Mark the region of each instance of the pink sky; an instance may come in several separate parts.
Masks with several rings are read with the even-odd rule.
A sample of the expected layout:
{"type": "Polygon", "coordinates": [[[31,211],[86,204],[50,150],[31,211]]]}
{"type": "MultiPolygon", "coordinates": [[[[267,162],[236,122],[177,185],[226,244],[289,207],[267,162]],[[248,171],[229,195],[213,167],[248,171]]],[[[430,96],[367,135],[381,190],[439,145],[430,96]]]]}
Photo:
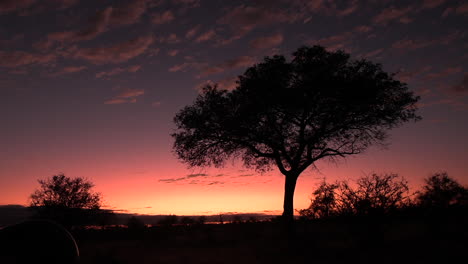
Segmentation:
{"type": "Polygon", "coordinates": [[[187,168],[172,155],[173,118],[176,112],[194,100],[200,86],[208,82],[217,82],[222,88],[233,89],[237,75],[267,55],[282,54],[287,56],[302,45],[320,44],[332,50],[343,49],[356,58],[366,58],[383,64],[387,71],[393,72],[421,97],[420,112],[424,120],[391,131],[390,145],[385,150],[374,148],[359,156],[351,157],[336,164],[318,162],[316,170],[306,171],[299,179],[295,199],[296,210],[307,207],[311,192],[324,177],[329,181],[348,179],[353,180],[370,173],[397,173],[407,178],[415,190],[432,173],[444,171],[464,185],[468,184],[468,167],[466,163],[468,144],[468,124],[465,119],[468,112],[468,30],[468,6],[464,1],[428,0],[388,3],[388,1],[344,1],[338,4],[327,1],[282,0],[276,1],[141,0],[95,1],[16,0],[0,2],[0,116],[2,127],[0,131],[0,204],[27,204],[29,195],[38,187],[37,180],[61,173],[71,177],[84,177],[94,182],[96,191],[102,192],[106,207],[136,213],[165,214],[207,214],[225,212],[281,212],[284,179],[275,169],[262,175],[242,168],[238,162],[221,169],[205,168],[187,168]]]}

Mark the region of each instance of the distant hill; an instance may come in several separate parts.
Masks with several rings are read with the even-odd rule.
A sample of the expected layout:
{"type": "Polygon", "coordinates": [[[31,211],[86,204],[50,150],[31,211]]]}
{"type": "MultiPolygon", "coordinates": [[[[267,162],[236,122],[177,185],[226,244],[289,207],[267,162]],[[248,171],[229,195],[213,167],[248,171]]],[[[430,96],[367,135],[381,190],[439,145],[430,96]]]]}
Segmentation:
{"type": "Polygon", "coordinates": [[[0,227],[20,222],[25,220],[29,218],[33,213],[31,209],[27,207],[20,205],[0,205],[0,227]]]}

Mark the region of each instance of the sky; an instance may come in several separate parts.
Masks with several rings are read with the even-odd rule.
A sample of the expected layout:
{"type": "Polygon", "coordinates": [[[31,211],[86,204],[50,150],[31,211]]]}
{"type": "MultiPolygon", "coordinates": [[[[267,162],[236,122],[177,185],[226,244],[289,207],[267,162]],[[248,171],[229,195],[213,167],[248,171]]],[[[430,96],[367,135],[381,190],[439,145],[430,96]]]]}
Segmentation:
{"type": "Polygon", "coordinates": [[[173,117],[181,108],[192,103],[203,85],[216,82],[223,89],[235,89],[236,77],[266,56],[281,54],[290,60],[292,52],[304,45],[322,45],[331,51],[342,49],[356,59],[365,58],[383,65],[384,70],[393,73],[421,98],[418,109],[423,120],[391,130],[387,148],[372,147],[364,153],[332,163],[320,161],[300,176],[295,195],[295,209],[308,207],[311,192],[321,181],[352,180],[373,173],[397,173],[407,179],[415,191],[423,183],[423,179],[436,172],[445,171],[463,185],[468,185],[468,121],[468,5],[467,1],[449,0],[389,1],[385,0],[350,1],[328,0],[258,0],[254,1],[188,0],[2,0],[0,7],[0,204],[28,204],[28,196],[39,186],[37,181],[59,173],[72,177],[85,177],[95,184],[94,190],[102,194],[105,208],[140,214],[213,214],[233,212],[279,213],[282,209],[284,177],[274,168],[263,174],[243,168],[239,161],[233,161],[223,168],[187,168],[172,152],[173,117]]]}

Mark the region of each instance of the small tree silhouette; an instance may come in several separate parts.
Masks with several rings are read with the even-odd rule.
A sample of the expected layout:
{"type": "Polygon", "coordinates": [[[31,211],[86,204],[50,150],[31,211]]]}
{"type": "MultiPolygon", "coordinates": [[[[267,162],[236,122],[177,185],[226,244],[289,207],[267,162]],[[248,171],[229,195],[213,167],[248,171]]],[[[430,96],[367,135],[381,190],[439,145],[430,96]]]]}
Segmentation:
{"type": "Polygon", "coordinates": [[[393,75],[383,71],[381,65],[365,60],[350,60],[350,55],[341,51],[329,52],[319,46],[301,48],[294,52],[292,62],[286,62],[285,56],[266,57],[263,62],[250,67],[237,81],[237,88],[232,91],[221,90],[214,86],[206,86],[193,104],[182,109],[174,118],[177,129],[172,135],[175,139],[174,150],[179,159],[191,166],[222,166],[230,157],[240,157],[245,165],[263,171],[275,166],[285,177],[285,185],[283,209],[283,218],[289,222],[293,220],[293,200],[297,179],[302,172],[319,160],[324,159],[332,159],[361,153],[371,145],[384,143],[388,130],[411,120],[416,120],[420,118],[416,113],[416,103],[419,98],[409,91],[407,85],[396,80],[393,75]]]}
{"type": "Polygon", "coordinates": [[[312,193],[312,197],[310,206],[306,209],[299,210],[299,214],[304,217],[313,219],[318,218],[324,218],[332,216],[338,214],[338,204],[336,191],[340,184],[330,184],[324,181],[323,181],[317,189],[312,193]]]}
{"type": "Polygon", "coordinates": [[[139,218],[135,216],[132,216],[128,219],[127,224],[127,228],[132,231],[140,231],[146,228],[146,226],[143,221],[139,218]]]}
{"type": "Polygon", "coordinates": [[[425,184],[422,191],[417,194],[417,202],[420,206],[428,208],[447,208],[451,206],[468,206],[468,189],[459,184],[456,180],[450,178],[446,172],[440,172],[442,173],[437,173],[425,179],[425,184]]]}
{"type": "Polygon", "coordinates": [[[101,195],[92,191],[94,184],[86,179],[78,177],[72,178],[67,177],[63,174],[59,174],[44,180],[38,180],[40,187],[30,197],[31,201],[30,205],[35,209],[39,217],[54,220],[62,224],[67,228],[71,228],[76,225],[89,224],[99,220],[101,201],[101,195]]]}

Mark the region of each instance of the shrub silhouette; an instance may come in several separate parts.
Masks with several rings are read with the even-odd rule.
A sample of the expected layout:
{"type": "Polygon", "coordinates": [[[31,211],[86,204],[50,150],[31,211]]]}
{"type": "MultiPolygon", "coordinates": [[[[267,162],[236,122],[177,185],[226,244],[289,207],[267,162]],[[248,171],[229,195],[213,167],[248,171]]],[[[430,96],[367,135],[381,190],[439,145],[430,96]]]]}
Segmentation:
{"type": "Polygon", "coordinates": [[[459,184],[456,180],[450,178],[446,172],[440,172],[442,173],[437,173],[425,179],[425,185],[423,186],[423,190],[417,193],[417,202],[419,206],[426,208],[447,208],[453,206],[468,206],[468,189],[459,184]]]}
{"type": "Polygon", "coordinates": [[[127,228],[132,231],[138,231],[142,230],[146,228],[146,226],[143,221],[140,218],[133,216],[129,218],[126,225],[127,225],[127,228]]]}
{"type": "Polygon", "coordinates": [[[159,225],[168,226],[172,226],[178,223],[178,217],[175,215],[168,215],[164,217],[158,222],[159,225]]]}
{"type": "Polygon", "coordinates": [[[30,197],[31,200],[30,204],[36,211],[36,217],[50,219],[59,222],[69,229],[74,226],[81,225],[98,223],[101,218],[101,214],[106,212],[100,210],[101,202],[101,195],[92,191],[94,184],[91,182],[79,177],[75,178],[71,178],[67,177],[63,174],[59,174],[44,180],[38,180],[40,187],[30,197]]]}
{"type": "Polygon", "coordinates": [[[408,181],[396,174],[385,174],[383,175],[374,174],[358,178],[355,189],[346,181],[337,182],[333,184],[326,183],[325,180],[312,194],[311,204],[308,208],[299,211],[300,215],[307,218],[323,218],[341,215],[377,215],[387,214],[391,212],[404,207],[410,205],[408,181]]]}

